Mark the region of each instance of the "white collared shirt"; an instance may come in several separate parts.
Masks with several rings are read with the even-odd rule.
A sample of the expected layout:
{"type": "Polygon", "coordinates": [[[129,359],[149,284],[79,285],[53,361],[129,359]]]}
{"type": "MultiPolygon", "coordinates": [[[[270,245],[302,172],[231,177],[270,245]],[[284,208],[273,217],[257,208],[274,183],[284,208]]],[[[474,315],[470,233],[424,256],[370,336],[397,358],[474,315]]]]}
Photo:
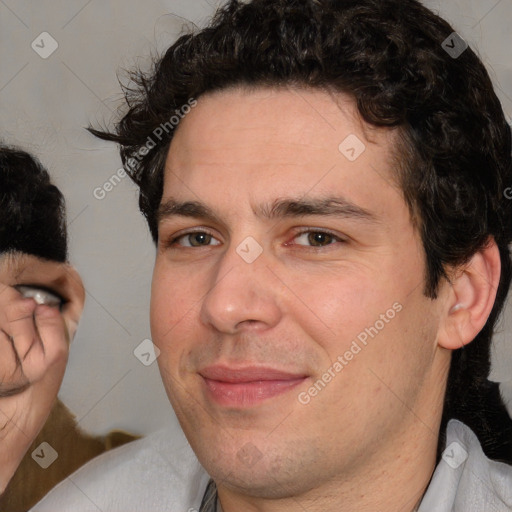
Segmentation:
{"type": "MultiPolygon", "coordinates": [[[[61,483],[33,508],[31,512],[165,512],[199,512],[210,477],[202,468],[182,433],[178,434],[165,430],[106,453],[91,461],[61,483]]],[[[484,455],[477,437],[467,426],[456,420],[450,420],[447,427],[446,447],[417,512],[512,512],[512,466],[490,460],[484,455]]]]}

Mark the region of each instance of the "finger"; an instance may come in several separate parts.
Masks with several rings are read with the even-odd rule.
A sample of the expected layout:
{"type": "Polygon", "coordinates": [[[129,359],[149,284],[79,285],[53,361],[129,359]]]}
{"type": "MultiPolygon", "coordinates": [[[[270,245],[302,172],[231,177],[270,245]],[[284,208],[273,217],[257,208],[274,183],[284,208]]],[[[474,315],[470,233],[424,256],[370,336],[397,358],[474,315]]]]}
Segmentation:
{"type": "Polygon", "coordinates": [[[35,325],[44,350],[45,358],[48,364],[52,364],[57,361],[67,359],[68,351],[68,339],[66,325],[58,308],[45,305],[38,305],[35,310],[35,325]]]}
{"type": "Polygon", "coordinates": [[[8,323],[8,328],[4,330],[9,333],[13,340],[15,350],[22,363],[32,350],[41,350],[41,346],[36,331],[34,321],[34,313],[36,305],[33,299],[20,299],[7,304],[4,309],[8,323]]]}
{"type": "Polygon", "coordinates": [[[38,345],[37,349],[33,348],[22,362],[23,372],[32,385],[44,378],[50,378],[51,373],[56,372],[60,375],[64,371],[68,355],[68,346],[67,335],[65,325],[58,309],[45,305],[38,305],[35,310],[34,318],[36,335],[38,341],[38,345]]]}
{"type": "Polygon", "coordinates": [[[14,341],[10,335],[0,328],[0,399],[21,393],[26,390],[29,385],[27,378],[23,374],[21,362],[14,347],[14,341]]]}
{"type": "Polygon", "coordinates": [[[0,286],[0,397],[8,397],[23,391],[27,385],[27,380],[23,373],[20,356],[14,342],[12,334],[12,327],[6,313],[7,310],[16,316],[21,313],[12,310],[12,305],[20,300],[19,294],[12,288],[2,284],[0,286]]]}
{"type": "Polygon", "coordinates": [[[21,366],[21,362],[19,357],[15,349],[14,344],[14,340],[10,334],[0,327],[0,367],[2,370],[2,375],[5,374],[5,368],[13,370],[10,371],[14,371],[21,366]]]}

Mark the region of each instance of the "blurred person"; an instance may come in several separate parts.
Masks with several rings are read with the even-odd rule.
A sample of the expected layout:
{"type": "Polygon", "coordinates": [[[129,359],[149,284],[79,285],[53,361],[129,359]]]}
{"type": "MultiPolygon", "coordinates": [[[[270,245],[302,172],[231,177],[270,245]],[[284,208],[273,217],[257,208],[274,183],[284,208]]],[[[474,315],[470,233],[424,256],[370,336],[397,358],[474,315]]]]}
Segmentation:
{"type": "Polygon", "coordinates": [[[123,164],[140,188],[140,205],[156,246],[151,303],[151,327],[163,383],[187,441],[162,432],[94,460],[61,485],[33,509],[39,512],[60,510],[277,512],[286,511],[472,512],[512,510],[512,424],[496,383],[488,381],[492,332],[510,286],[511,272],[512,210],[503,192],[512,182],[511,131],[484,65],[448,23],[415,0],[229,0],[205,29],[181,36],[156,63],[151,74],[135,73],[126,92],[127,112],[111,131],[91,130],[96,136],[119,143],[123,164]]]}
{"type": "Polygon", "coordinates": [[[55,186],[50,183],[49,176],[40,165],[27,154],[7,147],[0,147],[0,321],[1,351],[0,396],[1,436],[0,467],[2,472],[0,491],[4,491],[19,462],[46,420],[55,399],[64,374],[68,352],[68,345],[76,330],[83,305],[83,287],[77,272],[66,263],[66,241],[63,197],[55,186]],[[32,291],[38,290],[39,294],[26,297],[18,285],[28,285],[32,291]]]}
{"type": "Polygon", "coordinates": [[[80,276],[67,259],[67,240],[64,199],[60,191],[50,180],[48,173],[34,157],[19,149],[2,145],[0,149],[0,485],[0,510],[7,512],[27,511],[57,483],[84,463],[107,449],[112,438],[102,439],[93,437],[79,430],[72,414],[56,397],[62,381],[68,356],[70,342],[74,337],[84,304],[84,289],[80,276]],[[58,461],[47,468],[37,465],[30,453],[45,441],[58,452],[58,461]]]}

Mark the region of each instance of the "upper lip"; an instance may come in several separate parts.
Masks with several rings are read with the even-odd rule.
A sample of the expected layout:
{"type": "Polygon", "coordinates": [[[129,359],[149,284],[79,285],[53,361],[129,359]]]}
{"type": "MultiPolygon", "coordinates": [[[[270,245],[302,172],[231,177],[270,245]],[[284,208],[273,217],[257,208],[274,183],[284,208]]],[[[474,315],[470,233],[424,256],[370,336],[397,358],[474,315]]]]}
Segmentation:
{"type": "Polygon", "coordinates": [[[307,377],[302,373],[295,373],[284,371],[269,367],[255,366],[233,367],[222,365],[216,365],[207,367],[199,371],[200,375],[207,379],[231,383],[236,383],[272,380],[293,380],[307,377]]]}

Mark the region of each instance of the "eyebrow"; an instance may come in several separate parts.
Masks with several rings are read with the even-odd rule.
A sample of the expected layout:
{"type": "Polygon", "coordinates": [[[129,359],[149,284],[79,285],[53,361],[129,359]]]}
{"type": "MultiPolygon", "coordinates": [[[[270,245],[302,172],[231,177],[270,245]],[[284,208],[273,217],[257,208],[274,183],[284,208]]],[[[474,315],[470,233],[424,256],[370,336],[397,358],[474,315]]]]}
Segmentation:
{"type": "Polygon", "coordinates": [[[373,221],[377,220],[374,214],[342,197],[328,197],[324,198],[308,199],[303,198],[299,199],[279,199],[275,201],[270,205],[262,205],[259,209],[261,215],[269,219],[273,219],[289,217],[310,216],[334,216],[346,218],[354,218],[362,220],[373,221]]]}
{"type": "MultiPolygon", "coordinates": [[[[325,197],[327,198],[307,199],[303,198],[297,199],[277,199],[272,203],[258,206],[254,212],[257,216],[272,220],[284,218],[308,216],[329,216],[355,219],[370,222],[378,222],[376,216],[371,212],[341,197],[325,197]]],[[[161,203],[157,212],[157,224],[169,217],[178,216],[200,218],[214,222],[220,223],[220,219],[209,206],[197,201],[187,201],[181,202],[171,198],[161,203]]]]}
{"type": "Polygon", "coordinates": [[[161,203],[157,211],[156,219],[158,223],[167,218],[175,216],[198,218],[202,218],[216,222],[220,222],[218,216],[214,213],[212,209],[202,203],[195,201],[189,201],[181,202],[171,198],[161,203]]]}

